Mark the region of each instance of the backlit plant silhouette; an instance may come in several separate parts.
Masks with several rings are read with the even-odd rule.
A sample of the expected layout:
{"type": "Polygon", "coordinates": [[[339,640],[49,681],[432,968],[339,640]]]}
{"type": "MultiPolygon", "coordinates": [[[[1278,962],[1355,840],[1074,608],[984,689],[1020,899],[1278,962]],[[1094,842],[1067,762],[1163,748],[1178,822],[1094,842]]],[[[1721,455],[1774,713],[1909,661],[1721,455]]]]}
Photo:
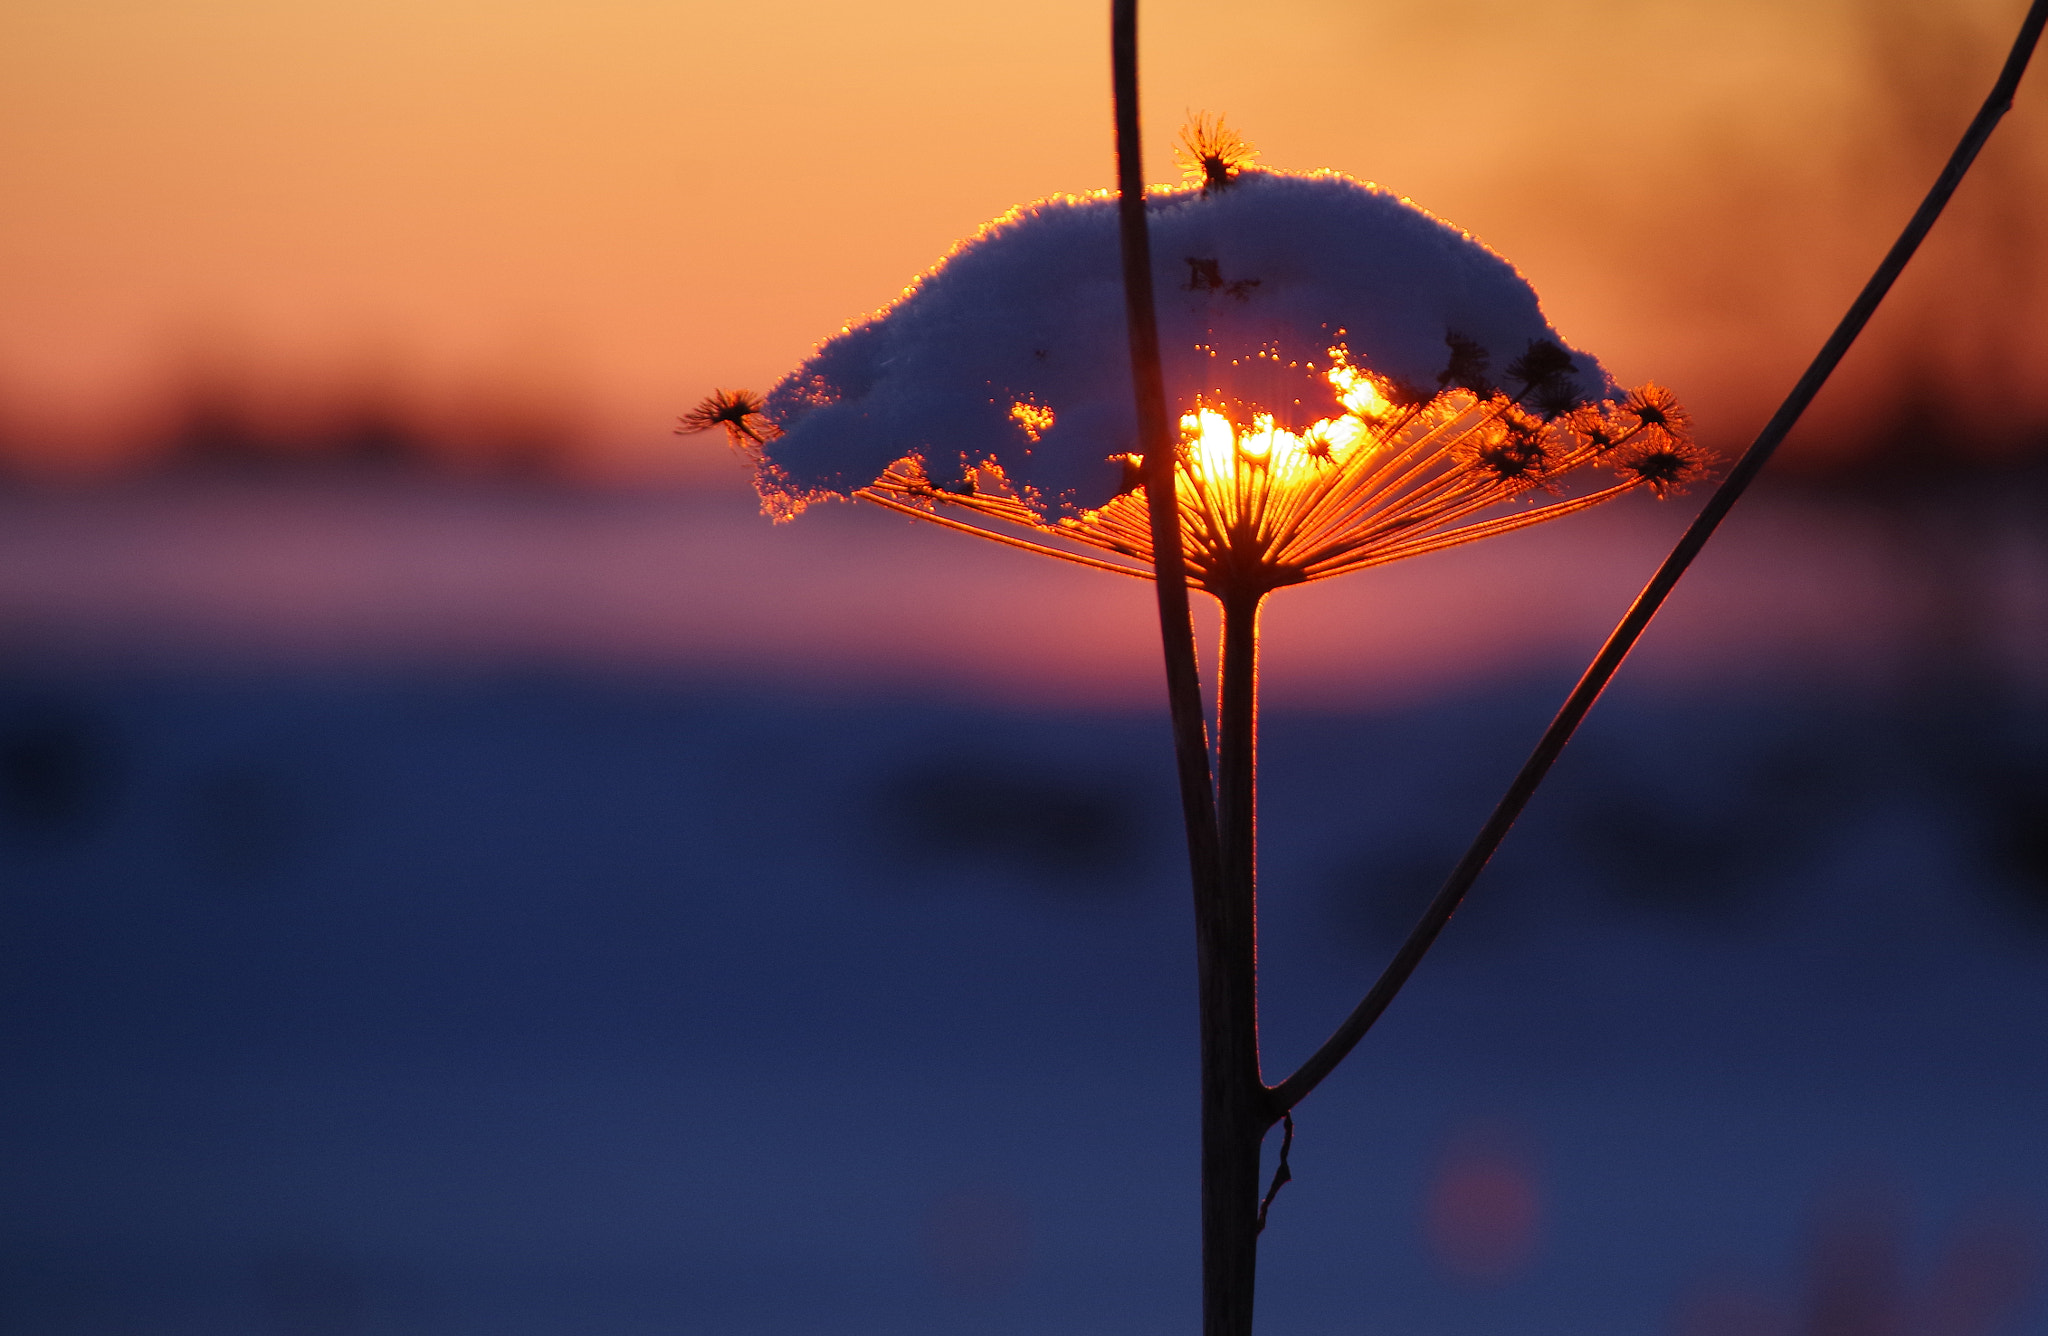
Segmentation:
{"type": "Polygon", "coordinates": [[[1388,193],[1331,173],[1303,175],[1251,168],[1251,148],[1219,119],[1198,118],[1180,138],[1186,187],[1147,191],[1137,153],[1135,0],[1113,0],[1112,25],[1119,182],[1117,192],[1045,201],[1013,211],[958,247],[889,309],[835,337],[763,397],[719,390],[681,421],[686,432],[722,427],[753,463],[765,511],[786,520],[821,498],[849,497],[1068,561],[1155,583],[1193,887],[1201,1025],[1203,1315],[1205,1336],[1251,1332],[1257,1237],[1288,1170],[1294,1107],[1348,1054],[1409,977],[1673,584],[1824,383],[1914,250],[2007,106],[2048,11],[2036,0],[1998,83],[1933,192],[1779,412],[1733,468],[1591,665],[1460,864],[1367,996],[1295,1073],[1268,1085],[1259,1065],[1256,962],[1257,625],[1261,602],[1275,590],[1523,528],[1642,488],[1665,497],[1703,472],[1683,409],[1655,385],[1623,393],[1596,361],[1551,330],[1521,276],[1475,240],[1388,193]],[[1217,598],[1224,622],[1213,733],[1201,705],[1188,588],[1217,598]],[[1261,1199],[1260,1145],[1273,1126],[1285,1125],[1277,1173],[1261,1199]]]}
{"type": "MultiPolygon", "coordinates": [[[[1216,872],[1197,888],[1205,949],[1207,1255],[1231,1260],[1233,1308],[1248,1308],[1261,1137],[1286,1114],[1258,1073],[1255,1014],[1257,620],[1272,591],[1524,528],[1643,488],[1664,496],[1701,472],[1683,410],[1655,385],[1622,394],[1594,359],[1563,344],[1519,274],[1473,239],[1388,193],[1333,174],[1295,175],[1251,168],[1249,144],[1207,117],[1182,134],[1188,183],[1147,198],[1171,292],[1165,310],[1178,347],[1162,364],[1178,424],[1169,455],[1183,581],[1220,601],[1224,627],[1214,729],[1217,807],[1216,872]],[[1495,374],[1492,343],[1509,343],[1514,356],[1495,374]]],[[[1151,476],[1146,471],[1119,324],[1118,199],[1108,195],[1044,201],[1015,211],[960,247],[890,308],[832,340],[764,396],[720,390],[684,419],[684,430],[722,429],[750,460],[767,512],[785,520],[823,497],[846,496],[1072,562],[1147,580],[1158,572],[1151,476]]]]}

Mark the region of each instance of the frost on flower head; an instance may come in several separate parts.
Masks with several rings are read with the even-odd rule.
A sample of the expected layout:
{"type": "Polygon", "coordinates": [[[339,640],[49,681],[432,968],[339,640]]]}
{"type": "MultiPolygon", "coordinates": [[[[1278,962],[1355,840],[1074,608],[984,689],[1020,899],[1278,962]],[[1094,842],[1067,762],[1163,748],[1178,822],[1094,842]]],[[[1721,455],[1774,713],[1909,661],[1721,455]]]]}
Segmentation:
{"type": "MultiPolygon", "coordinates": [[[[1206,588],[1276,588],[1515,528],[1644,485],[1662,494],[1700,471],[1680,410],[1661,390],[1623,396],[1601,365],[1550,328],[1527,281],[1480,242],[1387,192],[1335,174],[1288,174],[1250,168],[1244,142],[1206,119],[1184,136],[1201,179],[1147,197],[1165,383],[1183,432],[1178,467],[1191,579],[1206,588]],[[1595,462],[1615,468],[1620,481],[1592,493],[1563,494],[1565,475],[1595,462]]],[[[754,459],[765,509],[784,519],[818,498],[856,496],[1035,549],[1143,575],[1152,555],[1134,456],[1137,448],[1114,195],[1051,199],[1015,210],[959,246],[888,308],[830,340],[758,403],[706,402],[702,426],[723,425],[754,459]]]]}

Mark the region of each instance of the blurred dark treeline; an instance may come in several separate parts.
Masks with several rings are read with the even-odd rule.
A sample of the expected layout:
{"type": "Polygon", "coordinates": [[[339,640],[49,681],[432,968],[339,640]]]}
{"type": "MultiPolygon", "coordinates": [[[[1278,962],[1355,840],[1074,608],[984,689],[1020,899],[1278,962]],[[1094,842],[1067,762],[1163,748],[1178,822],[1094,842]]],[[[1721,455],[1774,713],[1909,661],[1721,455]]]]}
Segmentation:
{"type": "Polygon", "coordinates": [[[576,424],[560,409],[510,398],[477,400],[459,411],[432,411],[397,395],[360,391],[294,396],[281,400],[248,381],[221,377],[197,381],[179,396],[145,455],[147,467],[169,472],[264,472],[338,468],[560,479],[572,473],[578,442],[576,424]]]}

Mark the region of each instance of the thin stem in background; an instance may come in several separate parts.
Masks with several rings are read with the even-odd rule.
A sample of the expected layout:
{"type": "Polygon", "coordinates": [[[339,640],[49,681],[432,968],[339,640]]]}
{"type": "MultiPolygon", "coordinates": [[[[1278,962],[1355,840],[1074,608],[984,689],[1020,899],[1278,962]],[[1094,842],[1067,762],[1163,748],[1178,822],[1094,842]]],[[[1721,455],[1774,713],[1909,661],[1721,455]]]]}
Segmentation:
{"type": "Polygon", "coordinates": [[[2034,0],[1996,82],[1944,169],[1894,245],[1783,404],[1713,494],[1589,666],[1459,864],[1373,987],[1324,1044],[1293,1074],[1270,1092],[1274,1115],[1293,1108],[1345,1058],[1392,1001],[1441,932],[1586,715],[1689,565],[1823,387],[1924,239],[2011,103],[2048,18],[2048,0],[2034,0]]]}
{"type": "Polygon", "coordinates": [[[1170,712],[1193,881],[1198,901],[1220,885],[1220,858],[1215,803],[1188,592],[1178,496],[1174,476],[1176,453],[1166,405],[1157,331],[1141,152],[1136,61],[1136,0],[1112,0],[1112,44],[1121,255],[1136,412],[1151,526],[1155,586],[1160,619],[1170,712]]]}
{"type": "MultiPolygon", "coordinates": [[[[1259,1152],[1267,1093],[1258,1071],[1249,883],[1226,872],[1218,824],[1218,794],[1212,780],[1188,596],[1176,470],[1177,451],[1168,416],[1158,342],[1140,141],[1136,38],[1136,0],[1112,0],[1112,39],[1121,252],[1134,388],[1171,716],[1191,867],[1199,989],[1202,1120],[1201,1169],[1202,1183],[1203,1329],[1206,1336],[1250,1336],[1256,1257],[1259,1152]]],[[[1250,739],[1220,726],[1222,767],[1243,781],[1225,780],[1225,796],[1249,813],[1250,739]]],[[[1234,690],[1248,702],[1254,682],[1226,674],[1218,689],[1225,699],[1234,690]]],[[[1232,840],[1233,862],[1249,867],[1248,831],[1232,840]]],[[[1250,708],[1240,708],[1245,727],[1254,721],[1250,708]]],[[[1248,653],[1251,644],[1240,637],[1238,653],[1248,653]]]]}

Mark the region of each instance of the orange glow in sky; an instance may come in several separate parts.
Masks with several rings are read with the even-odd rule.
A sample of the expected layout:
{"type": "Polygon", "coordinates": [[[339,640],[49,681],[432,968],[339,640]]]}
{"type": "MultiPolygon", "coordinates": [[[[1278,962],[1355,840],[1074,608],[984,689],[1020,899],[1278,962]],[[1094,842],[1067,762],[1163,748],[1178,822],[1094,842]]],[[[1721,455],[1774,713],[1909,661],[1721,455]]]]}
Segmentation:
{"type": "MultiPolygon", "coordinates": [[[[0,444],[12,455],[77,466],[119,459],[166,404],[198,383],[240,382],[286,399],[363,394],[449,418],[492,410],[574,420],[587,467],[602,474],[731,476],[731,464],[709,441],[674,442],[673,417],[714,385],[766,386],[820,340],[888,300],[959,238],[1021,200],[1110,183],[1106,16],[1097,0],[1004,6],[886,3],[404,0],[10,0],[0,23],[0,444]]],[[[1278,3],[1256,10],[1163,0],[1146,6],[1143,59],[1149,176],[1174,180],[1171,140],[1191,110],[1224,110],[1274,167],[1334,167],[1384,183],[1472,230],[1529,274],[1563,332],[1602,355],[1623,382],[1671,383],[1717,441],[1753,427],[1850,295],[1986,85],[2021,7],[2015,0],[1965,0],[1934,18],[1887,0],[1790,6],[1758,0],[1564,1],[1538,12],[1500,0],[1278,3]]],[[[1942,358],[1966,368],[2047,345],[2039,290],[2043,201],[2048,105],[2036,77],[1898,305],[1999,311],[2003,341],[1944,334],[1942,358]]],[[[2040,403],[2039,373],[2023,373],[2010,399],[2040,403]]]]}

